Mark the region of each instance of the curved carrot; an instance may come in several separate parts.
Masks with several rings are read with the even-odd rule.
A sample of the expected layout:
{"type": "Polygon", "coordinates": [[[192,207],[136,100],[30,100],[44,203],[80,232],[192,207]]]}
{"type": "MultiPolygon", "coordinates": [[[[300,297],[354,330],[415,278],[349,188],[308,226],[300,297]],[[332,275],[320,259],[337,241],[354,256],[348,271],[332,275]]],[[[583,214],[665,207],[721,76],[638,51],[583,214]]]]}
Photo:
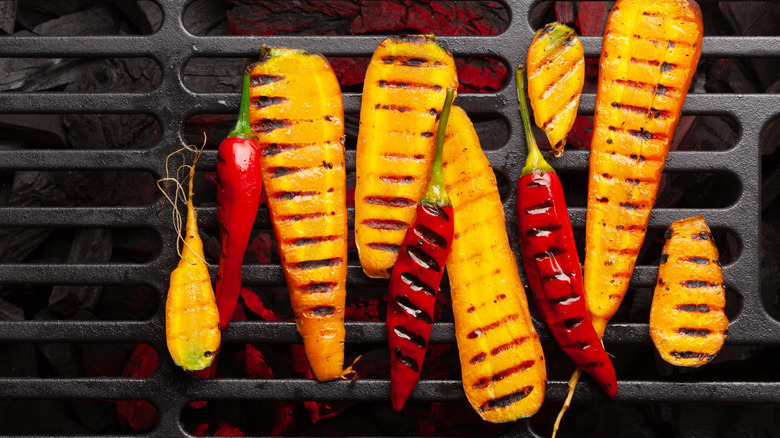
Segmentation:
{"type": "Polygon", "coordinates": [[[221,335],[219,328],[219,316],[207,264],[204,259],[203,243],[198,233],[197,217],[193,204],[193,188],[194,170],[200,155],[199,151],[189,169],[189,187],[186,201],[187,209],[185,236],[178,265],[171,274],[170,285],[167,295],[165,312],[166,318],[166,337],[168,349],[175,364],[188,371],[195,371],[207,368],[214,360],[220,347],[221,335]]]}

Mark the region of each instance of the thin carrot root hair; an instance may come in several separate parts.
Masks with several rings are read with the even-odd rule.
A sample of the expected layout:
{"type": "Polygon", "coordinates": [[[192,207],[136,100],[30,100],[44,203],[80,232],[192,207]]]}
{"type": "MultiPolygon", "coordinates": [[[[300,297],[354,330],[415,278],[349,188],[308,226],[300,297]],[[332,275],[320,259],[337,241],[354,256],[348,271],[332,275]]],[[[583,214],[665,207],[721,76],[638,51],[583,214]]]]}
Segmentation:
{"type": "MultiPolygon", "coordinates": [[[[182,180],[186,178],[193,179],[195,167],[201,156],[206,144],[206,135],[204,132],[204,144],[199,148],[193,145],[187,145],[167,155],[165,161],[166,177],[157,180],[157,187],[162,193],[164,198],[159,211],[161,211],[164,207],[166,200],[172,204],[172,223],[177,235],[177,254],[182,258],[182,250],[180,244],[187,245],[184,236],[184,226],[185,220],[179,208],[178,199],[183,199],[185,203],[189,200],[189,196],[193,192],[185,190],[182,180]],[[191,165],[183,163],[176,168],[176,176],[171,177],[169,163],[172,158],[177,155],[181,155],[184,161],[183,151],[192,150],[196,153],[191,165]],[[168,183],[174,183],[175,189],[173,196],[168,193],[168,183]],[[184,169],[188,170],[188,174],[182,177],[181,173],[184,169]]],[[[209,265],[207,261],[199,256],[193,251],[193,252],[200,260],[209,265]]]]}
{"type": "Polygon", "coordinates": [[[551,438],[555,438],[564,414],[570,406],[575,390],[577,384],[580,376],[583,371],[578,367],[574,372],[571,377],[568,383],[568,391],[567,396],[561,409],[559,412],[553,427],[551,438]]]}

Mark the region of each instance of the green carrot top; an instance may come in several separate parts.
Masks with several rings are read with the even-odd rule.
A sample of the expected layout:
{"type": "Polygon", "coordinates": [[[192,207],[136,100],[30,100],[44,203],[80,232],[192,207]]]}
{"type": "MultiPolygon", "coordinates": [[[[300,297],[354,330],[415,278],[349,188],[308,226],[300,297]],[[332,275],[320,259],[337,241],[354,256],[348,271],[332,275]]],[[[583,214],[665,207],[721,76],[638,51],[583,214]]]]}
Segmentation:
{"type": "Polygon", "coordinates": [[[243,75],[243,80],[242,93],[238,119],[234,129],[228,134],[228,138],[254,139],[258,138],[252,133],[249,123],[250,79],[250,73],[248,68],[243,75]]]}
{"type": "Polygon", "coordinates": [[[555,171],[545,160],[539,148],[533,135],[525,93],[525,67],[519,64],[516,69],[516,73],[517,91],[520,111],[524,128],[528,152],[526,163],[522,170],[521,177],[533,173],[544,174],[542,173],[555,171]]]}
{"type": "Polygon", "coordinates": [[[448,87],[445,102],[440,117],[436,137],[436,153],[431,168],[428,182],[425,193],[419,202],[427,202],[442,207],[451,205],[449,197],[446,191],[443,179],[443,172],[442,153],[445,134],[451,106],[455,96],[455,89],[448,87]]]}

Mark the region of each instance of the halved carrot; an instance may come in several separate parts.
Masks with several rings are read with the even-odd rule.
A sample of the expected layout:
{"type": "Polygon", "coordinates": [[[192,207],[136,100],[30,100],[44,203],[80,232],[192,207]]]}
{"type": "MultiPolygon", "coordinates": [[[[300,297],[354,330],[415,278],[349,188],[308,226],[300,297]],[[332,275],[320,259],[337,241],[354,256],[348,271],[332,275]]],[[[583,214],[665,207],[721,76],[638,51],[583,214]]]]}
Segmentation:
{"type": "Polygon", "coordinates": [[[446,263],[451,290],[456,336],[462,370],[463,387],[470,403],[483,419],[497,423],[511,421],[533,415],[541,406],[545,393],[546,369],[542,348],[529,313],[526,295],[518,274],[516,260],[509,243],[503,209],[494,173],[480,146],[475,130],[465,111],[453,105],[446,132],[443,156],[445,185],[453,207],[454,235],[451,252],[446,263]]]}
{"type": "Polygon", "coordinates": [[[544,130],[556,156],[562,155],[568,133],[574,124],[585,76],[585,63],[583,47],[574,30],[558,22],[554,22],[546,25],[536,33],[528,50],[527,59],[528,92],[536,124],[544,130]]]}
{"type": "Polygon", "coordinates": [[[649,215],[654,203],[661,174],[673,134],[700,55],[703,30],[701,12],[694,0],[677,0],[658,2],[654,0],[619,0],[612,10],[606,27],[601,58],[594,131],[591,148],[586,226],[586,247],[584,265],[584,284],[588,307],[597,331],[602,337],[608,321],[617,310],[627,290],[637,256],[645,236],[649,215]]]}
{"type": "Polygon", "coordinates": [[[344,312],[346,293],[347,242],[346,177],[344,162],[344,130],[342,97],[338,81],[329,63],[323,56],[300,50],[281,48],[264,48],[261,61],[251,66],[251,92],[250,125],[257,136],[260,150],[263,183],[299,333],[302,337],[306,353],[316,377],[322,382],[342,377],[344,350],[344,312]]]}
{"type": "Polygon", "coordinates": [[[410,35],[406,36],[392,36],[384,40],[375,51],[366,73],[363,91],[357,148],[355,206],[355,240],[363,270],[370,277],[388,278],[407,230],[415,217],[417,204],[424,192],[435,150],[435,134],[436,120],[443,107],[448,87],[457,89],[458,82],[452,54],[437,44],[432,35],[410,35]]]}
{"type": "Polygon", "coordinates": [[[705,364],[714,358],[724,343],[728,322],[724,309],[726,301],[722,270],[719,261],[719,255],[710,230],[703,217],[694,217],[673,222],[667,232],[667,240],[662,252],[657,284],[653,296],[649,324],[651,337],[662,358],[673,365],[695,367],[705,364]]]}

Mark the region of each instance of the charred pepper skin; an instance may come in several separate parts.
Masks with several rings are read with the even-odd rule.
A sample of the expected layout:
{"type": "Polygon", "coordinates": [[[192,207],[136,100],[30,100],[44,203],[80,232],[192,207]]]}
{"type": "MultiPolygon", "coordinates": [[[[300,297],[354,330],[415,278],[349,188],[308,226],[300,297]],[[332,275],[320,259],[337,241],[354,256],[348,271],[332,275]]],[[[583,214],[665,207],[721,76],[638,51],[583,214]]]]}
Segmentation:
{"type": "Polygon", "coordinates": [[[401,410],[413,391],[418,381],[430,337],[437,294],[451,246],[454,230],[452,206],[444,188],[442,169],[442,150],[445,130],[455,92],[449,87],[439,123],[436,142],[437,148],[426,192],[417,206],[415,220],[406,232],[395,264],[392,270],[389,287],[386,323],[391,367],[391,400],[393,408],[396,412],[401,410]]]}
{"type": "Polygon", "coordinates": [[[585,302],[581,269],[561,182],[554,170],[543,158],[533,137],[525,99],[524,84],[524,70],[520,65],[517,70],[518,96],[529,150],[526,164],[517,183],[517,209],[523,265],[530,289],[545,321],[557,342],[578,367],[589,374],[599,383],[610,398],[616,396],[617,386],[615,369],[594,328],[585,302]]]}
{"type": "Polygon", "coordinates": [[[219,311],[221,329],[226,329],[232,317],[237,303],[241,285],[241,271],[243,260],[262,195],[262,179],[260,165],[260,151],[257,139],[251,131],[248,120],[249,98],[249,71],[244,73],[242,98],[237,125],[220,144],[218,149],[217,166],[218,185],[217,196],[217,214],[220,231],[221,252],[216,280],[216,298],[219,311]]]}

